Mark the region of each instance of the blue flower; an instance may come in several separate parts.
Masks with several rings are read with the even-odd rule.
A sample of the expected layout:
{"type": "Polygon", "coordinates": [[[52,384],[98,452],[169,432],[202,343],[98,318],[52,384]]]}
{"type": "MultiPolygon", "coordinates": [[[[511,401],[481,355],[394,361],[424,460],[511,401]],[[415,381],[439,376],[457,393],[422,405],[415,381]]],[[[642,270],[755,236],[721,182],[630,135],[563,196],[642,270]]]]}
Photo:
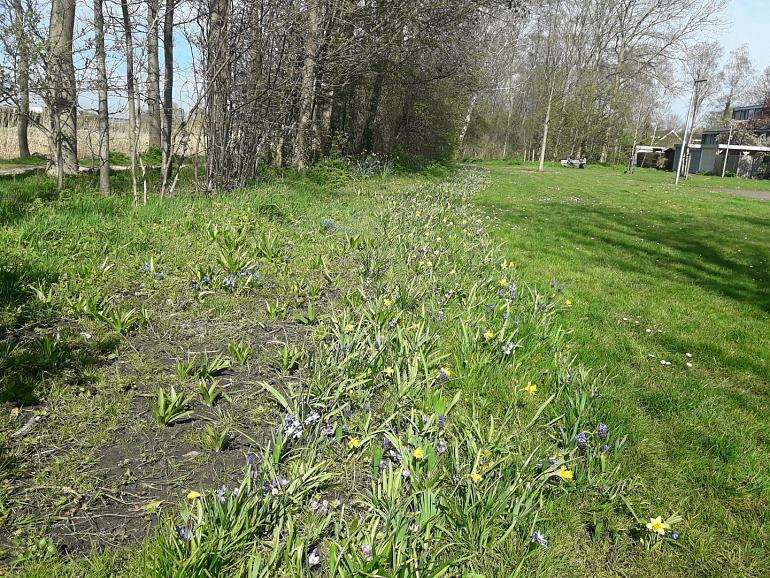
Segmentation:
{"type": "Polygon", "coordinates": [[[373,560],[372,559],[372,549],[370,545],[366,544],[365,544],[361,546],[361,550],[364,557],[367,561],[373,560]]]}
{"type": "Polygon", "coordinates": [[[603,440],[606,439],[608,431],[608,426],[604,423],[600,423],[598,427],[598,433],[599,439],[603,440]]]}
{"type": "Polygon", "coordinates": [[[671,537],[674,540],[678,540],[680,536],[680,533],[678,532],[672,532],[671,537]]]}
{"type": "Polygon", "coordinates": [[[554,288],[556,284],[556,283],[554,279],[551,279],[549,283],[551,288],[554,288]]]}
{"type": "Polygon", "coordinates": [[[586,433],[581,431],[577,436],[577,443],[578,447],[580,450],[584,450],[587,444],[587,442],[586,433]]]}
{"type": "Polygon", "coordinates": [[[535,530],[531,535],[531,543],[536,543],[544,548],[548,548],[548,543],[543,533],[539,530],[535,530]]]}
{"type": "Polygon", "coordinates": [[[192,536],[190,529],[184,526],[177,526],[175,529],[178,537],[185,541],[190,541],[192,536]]]}
{"type": "Polygon", "coordinates": [[[443,428],[445,425],[445,415],[441,414],[443,415],[439,415],[438,420],[438,424],[439,428],[443,428]]]}

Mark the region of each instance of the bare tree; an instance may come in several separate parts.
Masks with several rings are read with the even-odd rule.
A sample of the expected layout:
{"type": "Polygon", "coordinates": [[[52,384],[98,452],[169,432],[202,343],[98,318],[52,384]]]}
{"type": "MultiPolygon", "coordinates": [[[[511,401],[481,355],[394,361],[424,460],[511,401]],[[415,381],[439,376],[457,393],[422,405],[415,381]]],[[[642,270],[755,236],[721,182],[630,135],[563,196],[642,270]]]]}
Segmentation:
{"type": "Polygon", "coordinates": [[[121,7],[126,63],[126,69],[128,108],[128,132],[130,144],[130,165],[132,190],[134,205],[138,207],[139,201],[136,174],[138,149],[136,98],[134,67],[134,49],[132,23],[127,0],[121,0],[121,7]]]}
{"type": "Polygon", "coordinates": [[[94,33],[97,76],[98,100],[99,146],[99,174],[100,190],[103,195],[110,195],[110,162],[109,158],[110,148],[108,89],[108,82],[106,64],[103,0],[94,0],[94,33]]]}
{"type": "Polygon", "coordinates": [[[15,30],[17,55],[15,68],[18,87],[18,120],[17,129],[19,152],[19,158],[25,158],[30,156],[28,140],[28,132],[30,105],[29,79],[30,67],[29,41],[28,37],[29,31],[28,21],[29,13],[24,7],[21,0],[13,0],[13,6],[15,21],[15,30]]]}
{"type": "Polygon", "coordinates": [[[76,0],[52,0],[48,41],[48,56],[46,68],[47,101],[50,108],[51,128],[49,138],[51,153],[54,163],[50,171],[56,174],[59,186],[63,187],[64,174],[78,174],[77,137],[77,90],[73,60],[73,38],[76,7],[76,0]]]}
{"type": "Polygon", "coordinates": [[[160,149],[162,141],[161,134],[161,109],[160,86],[159,53],[159,0],[147,0],[147,37],[146,41],[147,55],[147,123],[149,135],[149,148],[154,149],[160,149]]]}

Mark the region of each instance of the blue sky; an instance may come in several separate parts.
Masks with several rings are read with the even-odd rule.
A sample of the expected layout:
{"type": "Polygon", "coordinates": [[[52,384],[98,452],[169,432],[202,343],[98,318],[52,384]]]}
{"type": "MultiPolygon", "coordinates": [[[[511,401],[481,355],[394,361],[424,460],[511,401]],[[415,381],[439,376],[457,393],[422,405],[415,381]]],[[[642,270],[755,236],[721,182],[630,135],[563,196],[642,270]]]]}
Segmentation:
{"type": "MultiPolygon", "coordinates": [[[[761,71],[770,66],[770,0],[728,0],[725,15],[727,22],[726,26],[719,32],[711,35],[703,40],[716,39],[724,46],[725,58],[734,49],[745,44],[748,48],[751,59],[757,72],[761,71]]],[[[689,101],[689,92],[685,92],[671,102],[671,111],[684,119],[689,101]]]]}

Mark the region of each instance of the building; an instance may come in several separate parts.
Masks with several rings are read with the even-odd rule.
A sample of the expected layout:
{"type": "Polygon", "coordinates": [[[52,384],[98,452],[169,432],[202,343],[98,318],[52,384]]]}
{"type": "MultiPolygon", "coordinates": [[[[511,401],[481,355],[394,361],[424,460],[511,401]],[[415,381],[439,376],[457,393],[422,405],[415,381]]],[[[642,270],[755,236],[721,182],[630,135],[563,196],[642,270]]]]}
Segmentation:
{"type": "MultiPolygon", "coordinates": [[[[722,171],[744,178],[770,178],[770,109],[762,105],[735,107],[732,112],[733,127],[705,130],[699,142],[695,141],[690,144],[687,162],[687,173],[706,173],[722,175],[722,171]],[[732,141],[732,135],[737,131],[752,135],[752,144],[748,144],[732,141]]],[[[674,153],[673,167],[677,167],[682,144],[676,144],[674,153]]]]}

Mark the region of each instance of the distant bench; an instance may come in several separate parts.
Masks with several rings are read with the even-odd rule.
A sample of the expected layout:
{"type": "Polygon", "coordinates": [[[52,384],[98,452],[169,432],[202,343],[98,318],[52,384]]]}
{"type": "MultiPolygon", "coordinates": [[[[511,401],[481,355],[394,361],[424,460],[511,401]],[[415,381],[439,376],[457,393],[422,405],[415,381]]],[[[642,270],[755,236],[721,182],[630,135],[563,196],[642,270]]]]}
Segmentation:
{"type": "Polygon", "coordinates": [[[586,158],[578,159],[574,159],[568,158],[570,159],[565,159],[560,161],[561,165],[567,167],[584,169],[586,165],[586,158]]]}

